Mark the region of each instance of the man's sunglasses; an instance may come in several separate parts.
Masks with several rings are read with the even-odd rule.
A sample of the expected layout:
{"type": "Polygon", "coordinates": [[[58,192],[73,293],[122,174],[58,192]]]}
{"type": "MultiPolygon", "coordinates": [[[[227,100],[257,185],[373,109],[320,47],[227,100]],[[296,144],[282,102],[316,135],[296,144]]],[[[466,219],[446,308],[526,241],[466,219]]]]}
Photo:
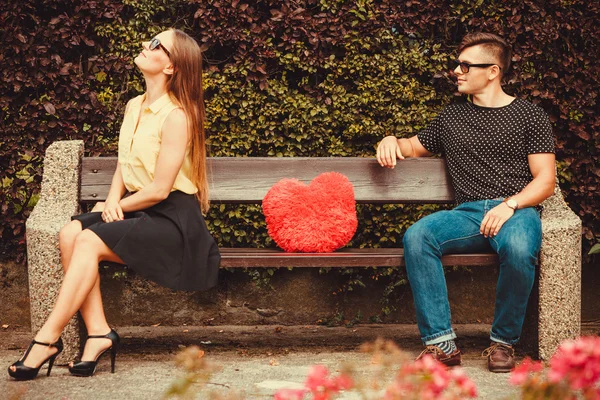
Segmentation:
{"type": "Polygon", "coordinates": [[[153,38],[150,42],[148,49],[153,51],[158,48],[161,48],[169,57],[170,59],[170,52],[163,46],[158,38],[153,38]]]}
{"type": "Polygon", "coordinates": [[[473,64],[466,62],[462,62],[459,60],[453,60],[452,63],[452,70],[456,69],[456,67],[460,67],[462,73],[468,73],[471,67],[476,67],[483,68],[492,66],[496,65],[501,71],[501,67],[496,64],[491,63],[473,64]]]}

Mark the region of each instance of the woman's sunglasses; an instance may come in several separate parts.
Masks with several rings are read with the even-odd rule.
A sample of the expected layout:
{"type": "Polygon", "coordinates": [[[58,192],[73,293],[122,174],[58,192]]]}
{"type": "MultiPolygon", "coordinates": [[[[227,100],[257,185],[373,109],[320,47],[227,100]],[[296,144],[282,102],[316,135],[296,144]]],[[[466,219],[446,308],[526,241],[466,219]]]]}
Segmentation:
{"type": "Polygon", "coordinates": [[[455,67],[460,67],[461,72],[464,73],[468,73],[471,67],[476,67],[483,68],[492,66],[496,65],[501,70],[502,68],[496,64],[491,63],[479,64],[473,64],[466,62],[462,62],[459,60],[453,60],[451,65],[453,70],[457,68],[455,67]]]}
{"type": "Polygon", "coordinates": [[[152,51],[158,48],[161,48],[167,55],[170,59],[170,52],[163,46],[158,38],[153,38],[150,42],[148,49],[152,51]]]}

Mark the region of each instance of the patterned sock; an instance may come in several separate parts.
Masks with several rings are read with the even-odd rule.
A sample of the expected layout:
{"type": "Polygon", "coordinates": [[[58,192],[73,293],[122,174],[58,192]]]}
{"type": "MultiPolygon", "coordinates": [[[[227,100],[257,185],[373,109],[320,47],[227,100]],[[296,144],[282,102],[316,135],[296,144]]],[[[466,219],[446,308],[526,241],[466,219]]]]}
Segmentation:
{"type": "Polygon", "coordinates": [[[454,340],[448,340],[440,343],[436,343],[435,346],[439,347],[446,355],[449,355],[453,353],[457,350],[456,344],[455,344],[454,340]]]}

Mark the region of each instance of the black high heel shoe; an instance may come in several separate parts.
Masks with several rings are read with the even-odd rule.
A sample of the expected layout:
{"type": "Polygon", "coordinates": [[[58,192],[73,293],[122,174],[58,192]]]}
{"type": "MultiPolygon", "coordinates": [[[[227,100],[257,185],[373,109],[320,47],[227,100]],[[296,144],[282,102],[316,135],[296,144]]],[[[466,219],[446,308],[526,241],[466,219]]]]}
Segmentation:
{"type": "Polygon", "coordinates": [[[110,347],[101,352],[94,361],[82,361],[75,363],[69,367],[69,372],[75,376],[87,377],[92,376],[95,372],[98,362],[102,355],[103,355],[110,350],[111,354],[111,373],[115,373],[115,360],[118,349],[120,338],[116,331],[112,329],[107,335],[92,335],[88,336],[88,339],[92,339],[96,338],[101,339],[110,339],[112,343],[110,347]]]}
{"type": "Polygon", "coordinates": [[[63,345],[62,338],[59,338],[57,342],[53,343],[44,343],[33,340],[26,351],[23,357],[18,361],[14,363],[8,368],[8,372],[11,377],[17,380],[32,380],[36,377],[41,367],[47,362],[49,362],[48,366],[47,375],[48,377],[50,375],[55,359],[63,351],[63,345]],[[24,365],[24,360],[26,359],[34,345],[40,345],[50,347],[55,347],[59,350],[56,353],[42,361],[42,363],[36,368],[29,367],[24,365]],[[15,372],[11,368],[12,366],[16,367],[15,372]]]}

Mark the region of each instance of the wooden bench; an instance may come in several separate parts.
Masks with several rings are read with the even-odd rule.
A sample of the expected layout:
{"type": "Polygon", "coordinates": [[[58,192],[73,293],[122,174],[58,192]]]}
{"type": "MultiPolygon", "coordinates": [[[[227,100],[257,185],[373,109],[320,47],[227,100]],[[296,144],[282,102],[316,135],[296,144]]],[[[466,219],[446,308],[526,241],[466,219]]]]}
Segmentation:
{"type": "MultiPolygon", "coordinates": [[[[282,178],[296,178],[307,183],[322,172],[337,171],[347,176],[354,186],[356,203],[383,204],[416,203],[454,203],[454,196],[444,160],[431,158],[410,159],[400,162],[394,170],[380,167],[374,158],[212,158],[208,159],[211,203],[240,204],[260,204],[267,191],[282,178]]],[[[573,253],[573,248],[580,248],[580,221],[564,203],[559,189],[546,203],[543,217],[544,235],[540,266],[539,309],[540,322],[534,324],[539,327],[539,356],[548,358],[562,339],[575,337],[579,334],[580,314],[580,294],[572,292],[580,289],[580,252],[573,253]],[[579,228],[557,223],[556,217],[564,221],[566,214],[579,228]],[[572,256],[565,258],[565,249],[565,245],[571,247],[572,256]],[[561,282],[548,282],[547,288],[543,286],[544,279],[559,279],[561,282]]],[[[77,212],[78,207],[105,200],[117,162],[115,157],[82,157],[82,142],[56,142],[47,151],[43,181],[54,189],[42,186],[41,199],[27,224],[30,284],[30,292],[32,299],[32,329],[39,326],[45,313],[34,310],[37,305],[33,298],[42,291],[35,285],[40,279],[36,265],[45,263],[37,259],[39,252],[35,248],[36,218],[43,219],[42,211],[55,216],[60,205],[44,204],[43,198],[52,202],[53,191],[64,189],[71,192],[68,201],[58,200],[62,206],[68,203],[68,216],[77,212]],[[72,163],[71,173],[60,175],[60,161],[52,160],[53,156],[67,159],[61,169],[67,170],[72,163]]],[[[404,263],[403,250],[385,248],[342,249],[333,253],[287,253],[273,249],[221,248],[221,268],[270,267],[402,267],[404,263]]],[[[498,266],[497,254],[458,254],[443,256],[443,265],[462,266],[498,266]]],[[[70,349],[79,345],[78,331],[73,330],[72,334],[75,338],[68,343],[70,349]]],[[[64,218],[52,228],[56,233],[68,220],[64,218]]],[[[55,276],[52,283],[56,288],[60,283],[60,276],[55,276]]]]}
{"type": "MultiPolygon", "coordinates": [[[[455,200],[446,171],[444,159],[408,159],[396,170],[383,169],[373,158],[212,158],[208,161],[211,186],[211,203],[242,204],[260,204],[268,190],[281,179],[294,177],[307,183],[323,172],[336,171],[346,175],[353,184],[357,203],[382,204],[421,203],[450,203],[455,200]]],[[[290,253],[269,249],[241,248],[221,248],[221,267],[232,268],[245,267],[398,267],[404,265],[403,249],[383,249],[379,248],[345,249],[332,253],[290,253]]],[[[84,205],[105,201],[116,166],[117,159],[112,157],[90,157],[82,160],[80,204],[84,205]]],[[[459,265],[468,266],[497,264],[497,254],[462,254],[444,256],[444,265],[459,265]]]]}

